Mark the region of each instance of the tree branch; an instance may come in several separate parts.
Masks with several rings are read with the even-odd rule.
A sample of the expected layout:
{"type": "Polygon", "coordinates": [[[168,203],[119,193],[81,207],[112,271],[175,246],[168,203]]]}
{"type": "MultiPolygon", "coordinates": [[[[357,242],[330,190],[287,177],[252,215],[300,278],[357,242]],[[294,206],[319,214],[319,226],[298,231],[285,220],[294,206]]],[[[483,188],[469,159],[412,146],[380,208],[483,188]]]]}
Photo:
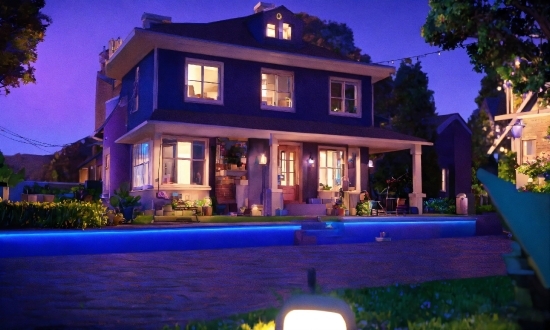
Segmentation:
{"type": "Polygon", "coordinates": [[[521,4],[517,1],[512,1],[511,4],[513,6],[527,14],[533,17],[537,23],[538,23],[541,30],[546,37],[547,40],[550,40],[550,22],[542,15],[541,15],[537,9],[531,6],[521,4]]]}

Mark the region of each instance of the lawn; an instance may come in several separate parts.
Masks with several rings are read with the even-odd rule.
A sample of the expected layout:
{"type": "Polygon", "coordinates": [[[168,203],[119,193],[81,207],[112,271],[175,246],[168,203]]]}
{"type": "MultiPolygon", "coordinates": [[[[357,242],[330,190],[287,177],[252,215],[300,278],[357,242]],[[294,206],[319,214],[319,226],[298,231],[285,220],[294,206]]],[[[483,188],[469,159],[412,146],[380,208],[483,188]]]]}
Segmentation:
{"type": "MultiPolygon", "coordinates": [[[[355,289],[344,289],[330,292],[329,295],[337,297],[348,303],[355,315],[357,329],[519,329],[516,319],[517,306],[514,300],[514,286],[511,279],[506,276],[426,282],[419,284],[397,284],[386,287],[355,289]]],[[[275,328],[274,320],[278,312],[278,308],[270,308],[217,320],[190,322],[185,328],[165,326],[165,330],[173,329],[202,330],[216,329],[221,330],[237,329],[242,330],[271,330],[275,328]]]]}

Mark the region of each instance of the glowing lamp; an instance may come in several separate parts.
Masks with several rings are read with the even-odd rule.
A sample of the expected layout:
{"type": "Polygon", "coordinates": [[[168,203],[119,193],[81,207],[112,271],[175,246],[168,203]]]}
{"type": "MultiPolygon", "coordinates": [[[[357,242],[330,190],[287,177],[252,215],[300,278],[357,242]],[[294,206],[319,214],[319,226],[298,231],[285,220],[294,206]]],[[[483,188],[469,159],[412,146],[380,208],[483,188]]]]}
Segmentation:
{"type": "Polygon", "coordinates": [[[526,125],[524,125],[522,120],[520,118],[511,128],[511,133],[514,138],[521,138],[523,127],[526,125]]]}
{"type": "Polygon", "coordinates": [[[373,160],[369,160],[368,165],[369,169],[370,168],[374,167],[373,160]]]}
{"type": "Polygon", "coordinates": [[[259,159],[259,164],[262,165],[266,165],[267,163],[267,158],[264,153],[262,153],[259,159]]]}
{"type": "Polygon", "coordinates": [[[310,156],[308,160],[308,164],[310,165],[313,165],[315,162],[311,155],[310,156]]]}
{"type": "Polygon", "coordinates": [[[281,309],[276,319],[276,330],[300,330],[307,329],[330,330],[348,330],[356,328],[355,319],[354,315],[348,304],[338,298],[325,296],[311,295],[296,295],[287,300],[281,309]]]}

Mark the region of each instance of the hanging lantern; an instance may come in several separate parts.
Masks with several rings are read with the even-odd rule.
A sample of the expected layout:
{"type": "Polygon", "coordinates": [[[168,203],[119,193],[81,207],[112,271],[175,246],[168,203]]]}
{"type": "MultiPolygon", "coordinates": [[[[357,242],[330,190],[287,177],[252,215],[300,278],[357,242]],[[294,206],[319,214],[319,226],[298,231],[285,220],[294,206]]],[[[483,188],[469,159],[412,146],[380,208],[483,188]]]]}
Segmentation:
{"type": "Polygon", "coordinates": [[[524,125],[522,120],[520,118],[513,126],[512,124],[511,132],[512,136],[517,139],[517,138],[521,138],[523,127],[526,125],[524,125]]]}

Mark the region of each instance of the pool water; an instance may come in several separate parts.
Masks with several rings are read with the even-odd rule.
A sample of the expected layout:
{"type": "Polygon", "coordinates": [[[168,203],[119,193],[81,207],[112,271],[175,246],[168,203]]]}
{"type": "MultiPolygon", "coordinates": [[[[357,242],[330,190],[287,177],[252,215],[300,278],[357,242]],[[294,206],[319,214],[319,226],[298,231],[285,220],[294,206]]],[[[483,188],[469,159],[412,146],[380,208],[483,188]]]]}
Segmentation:
{"type": "MultiPolygon", "coordinates": [[[[229,226],[208,226],[150,229],[119,229],[55,230],[11,231],[0,232],[0,258],[15,257],[118,253],[192,250],[294,245],[295,232],[302,229],[302,225],[298,223],[279,225],[229,226]]],[[[329,228],[323,229],[304,230],[304,234],[316,237],[317,244],[344,244],[374,242],[383,230],[393,240],[475,236],[475,218],[446,219],[404,218],[379,218],[375,221],[349,221],[326,223],[329,228]]]]}

